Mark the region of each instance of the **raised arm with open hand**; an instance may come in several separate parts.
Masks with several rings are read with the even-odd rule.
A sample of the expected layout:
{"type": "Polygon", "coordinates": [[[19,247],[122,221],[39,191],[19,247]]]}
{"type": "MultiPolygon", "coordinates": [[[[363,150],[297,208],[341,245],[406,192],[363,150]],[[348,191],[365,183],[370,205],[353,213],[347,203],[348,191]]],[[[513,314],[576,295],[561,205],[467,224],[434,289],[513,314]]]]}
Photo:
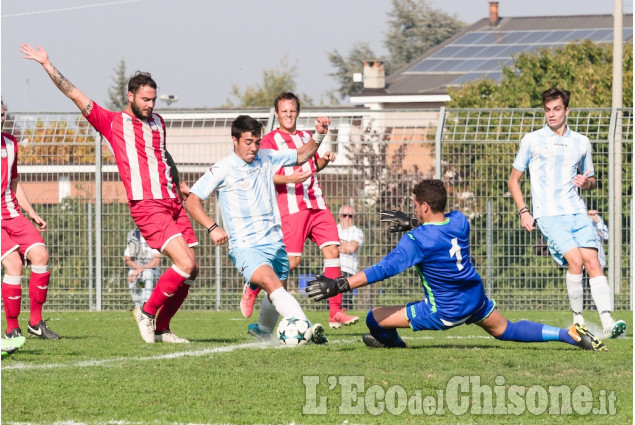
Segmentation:
{"type": "Polygon", "coordinates": [[[22,43],[19,51],[23,54],[23,58],[35,61],[40,63],[58,89],[74,102],[85,116],[89,115],[93,105],[92,101],[78,89],[55,68],[49,60],[48,54],[39,44],[36,49],[26,43],[22,43]]]}

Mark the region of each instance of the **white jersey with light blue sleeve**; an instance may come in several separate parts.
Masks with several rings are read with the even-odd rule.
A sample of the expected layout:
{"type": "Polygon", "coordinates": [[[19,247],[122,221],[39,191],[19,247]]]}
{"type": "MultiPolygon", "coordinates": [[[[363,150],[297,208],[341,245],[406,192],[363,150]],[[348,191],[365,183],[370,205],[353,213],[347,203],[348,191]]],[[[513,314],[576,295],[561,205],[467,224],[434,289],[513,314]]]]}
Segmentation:
{"type": "Polygon", "coordinates": [[[586,215],[586,206],[579,193],[579,188],[573,184],[573,180],[576,175],[588,172],[587,176],[592,177],[594,173],[591,144],[587,137],[568,128],[564,136],[559,136],[546,126],[541,129],[525,135],[521,141],[519,150],[513,163],[513,168],[524,173],[528,168],[529,172],[533,213],[534,218],[582,213],[586,215]]]}
{"type": "Polygon", "coordinates": [[[230,248],[247,247],[272,243],[280,243],[282,239],[281,222],[272,175],[281,167],[297,164],[297,150],[278,151],[261,149],[252,163],[245,162],[234,153],[215,164],[193,185],[190,192],[204,200],[215,190],[220,204],[225,229],[228,234],[230,248]]]}

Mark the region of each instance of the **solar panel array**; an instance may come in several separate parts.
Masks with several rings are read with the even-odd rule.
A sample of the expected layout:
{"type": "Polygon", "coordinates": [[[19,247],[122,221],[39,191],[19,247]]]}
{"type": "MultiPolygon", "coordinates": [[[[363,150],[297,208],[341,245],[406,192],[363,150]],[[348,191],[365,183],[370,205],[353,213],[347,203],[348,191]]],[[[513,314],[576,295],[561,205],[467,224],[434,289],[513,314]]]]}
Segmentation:
{"type": "MultiPolygon", "coordinates": [[[[613,29],[585,29],[583,30],[547,30],[525,31],[471,31],[414,65],[406,73],[427,74],[457,74],[457,78],[449,85],[457,85],[486,76],[494,80],[500,80],[502,66],[508,66],[513,64],[513,55],[523,52],[531,52],[543,48],[552,48],[564,45],[573,41],[590,40],[597,43],[611,43],[613,39],[613,29]]],[[[632,28],[624,28],[623,33],[623,40],[631,38],[633,33],[632,28]]]]}

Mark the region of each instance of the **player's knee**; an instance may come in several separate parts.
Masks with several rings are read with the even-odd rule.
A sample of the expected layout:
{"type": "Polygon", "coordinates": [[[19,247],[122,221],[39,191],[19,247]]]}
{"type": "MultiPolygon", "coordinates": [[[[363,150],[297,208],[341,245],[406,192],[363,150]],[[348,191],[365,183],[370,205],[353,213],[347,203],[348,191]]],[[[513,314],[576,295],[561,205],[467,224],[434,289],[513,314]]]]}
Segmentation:
{"type": "Polygon", "coordinates": [[[190,276],[188,279],[188,280],[193,281],[197,276],[199,272],[199,266],[197,262],[195,260],[193,269],[190,273],[189,272],[190,276]]]}
{"type": "Polygon", "coordinates": [[[279,279],[266,279],[262,284],[262,286],[266,293],[269,294],[280,288],[284,288],[283,284],[282,283],[279,279]]]}
{"type": "Polygon", "coordinates": [[[569,272],[573,274],[581,274],[583,269],[584,263],[582,257],[578,256],[572,256],[572,258],[567,258],[567,262],[569,266],[569,272]]]}
{"type": "Polygon", "coordinates": [[[334,259],[339,258],[339,246],[337,245],[327,245],[322,249],[324,257],[327,259],[334,259]]]}
{"type": "Polygon", "coordinates": [[[368,313],[366,317],[366,322],[367,326],[371,332],[374,330],[382,329],[381,325],[378,323],[373,313],[373,312],[372,308],[368,313]]]}
{"type": "Polygon", "coordinates": [[[299,266],[301,259],[301,257],[299,256],[289,256],[289,266],[290,270],[294,270],[299,266]]]}
{"type": "Polygon", "coordinates": [[[49,254],[46,248],[42,245],[38,245],[29,250],[27,257],[31,263],[31,264],[36,265],[47,265],[49,260],[49,254]]]}
{"type": "Polygon", "coordinates": [[[198,265],[195,259],[193,258],[187,258],[187,259],[180,263],[177,267],[185,273],[191,276],[196,273],[198,272],[198,265]]]}
{"type": "Polygon", "coordinates": [[[5,271],[5,274],[12,276],[18,276],[22,275],[22,271],[23,265],[22,260],[19,254],[18,255],[16,250],[13,255],[12,253],[2,260],[2,265],[5,271]]]}
{"type": "Polygon", "coordinates": [[[596,276],[603,275],[603,270],[598,260],[597,259],[593,259],[585,263],[585,267],[589,276],[596,276]]]}

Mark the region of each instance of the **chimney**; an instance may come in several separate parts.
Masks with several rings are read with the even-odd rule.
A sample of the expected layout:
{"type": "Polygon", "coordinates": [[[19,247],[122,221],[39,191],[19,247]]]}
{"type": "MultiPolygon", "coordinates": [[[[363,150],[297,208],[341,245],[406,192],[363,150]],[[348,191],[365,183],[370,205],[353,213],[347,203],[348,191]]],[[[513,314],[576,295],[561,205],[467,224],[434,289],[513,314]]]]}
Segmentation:
{"type": "Polygon", "coordinates": [[[363,74],[364,88],[373,89],[381,89],[385,88],[385,67],[383,62],[379,61],[365,61],[363,68],[363,74]]]}
{"type": "Polygon", "coordinates": [[[497,1],[490,1],[489,4],[489,25],[492,26],[497,26],[499,21],[499,2],[497,1]]]}

